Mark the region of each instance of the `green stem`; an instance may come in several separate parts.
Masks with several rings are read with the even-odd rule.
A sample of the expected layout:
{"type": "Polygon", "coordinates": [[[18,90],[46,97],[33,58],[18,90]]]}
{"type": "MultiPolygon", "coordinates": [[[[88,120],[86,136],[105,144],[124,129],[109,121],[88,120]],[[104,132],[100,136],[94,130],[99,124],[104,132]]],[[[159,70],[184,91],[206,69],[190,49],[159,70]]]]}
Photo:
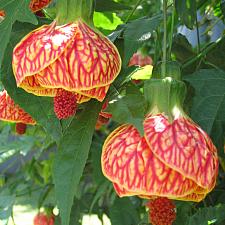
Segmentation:
{"type": "Polygon", "coordinates": [[[13,224],[14,225],[16,225],[14,217],[13,211],[12,209],[11,217],[13,224]]]}
{"type": "Polygon", "coordinates": [[[134,7],[131,12],[127,17],[125,20],[125,22],[126,24],[133,15],[137,8],[141,3],[143,0],[137,0],[137,1],[134,7]]]}
{"type": "Polygon", "coordinates": [[[174,28],[175,14],[176,10],[175,12],[175,1],[173,0],[173,11],[171,21],[171,30],[169,44],[169,51],[168,53],[169,55],[170,60],[171,58],[172,45],[173,39],[173,34],[174,28]]]}
{"type": "Polygon", "coordinates": [[[166,67],[167,51],[167,0],[163,0],[163,18],[164,30],[163,45],[163,57],[162,64],[163,62],[162,69],[162,78],[166,77],[166,67]]]}
{"type": "Polygon", "coordinates": [[[214,26],[224,18],[224,15],[221,16],[215,20],[215,22],[210,25],[201,35],[202,36],[206,35],[209,31],[211,31],[214,26]]]}
{"type": "Polygon", "coordinates": [[[92,25],[93,19],[94,4],[93,0],[57,0],[56,8],[57,12],[57,14],[56,19],[58,24],[64,24],[74,22],[79,19],[82,18],[84,21],[90,25],[92,25]]]}
{"type": "Polygon", "coordinates": [[[197,35],[197,53],[199,54],[201,52],[200,39],[199,27],[198,22],[197,15],[197,11],[196,14],[196,29],[197,33],[196,31],[197,35]]]}
{"type": "Polygon", "coordinates": [[[204,56],[218,45],[224,38],[225,37],[222,37],[220,38],[215,42],[211,44],[200,53],[198,55],[184,63],[182,67],[182,69],[184,69],[200,59],[200,58],[204,57],[204,56]]]}

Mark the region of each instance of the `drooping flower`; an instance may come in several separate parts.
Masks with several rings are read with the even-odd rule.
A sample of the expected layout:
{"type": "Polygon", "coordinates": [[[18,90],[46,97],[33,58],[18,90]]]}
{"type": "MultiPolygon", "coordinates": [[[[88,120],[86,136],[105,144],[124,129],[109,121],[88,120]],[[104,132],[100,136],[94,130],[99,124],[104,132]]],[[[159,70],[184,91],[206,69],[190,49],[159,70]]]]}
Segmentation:
{"type": "Polygon", "coordinates": [[[172,225],[176,218],[176,208],[174,203],[170,199],[162,197],[161,197],[150,200],[147,205],[147,206],[149,209],[149,221],[150,221],[152,225],[172,225]]]}
{"type": "Polygon", "coordinates": [[[30,9],[34,12],[36,12],[47,6],[52,0],[31,0],[30,5],[29,4],[30,9]]]}
{"type": "Polygon", "coordinates": [[[74,23],[70,23],[58,26],[55,21],[50,25],[45,25],[33,31],[23,38],[21,42],[14,48],[13,57],[13,69],[16,80],[18,86],[31,93],[42,96],[50,96],[54,97],[58,93],[58,89],[63,89],[76,94],[78,104],[94,98],[103,102],[110,85],[118,75],[121,67],[121,60],[118,52],[115,46],[104,36],[86,24],[82,19],[78,19],[74,23]]]}
{"type": "Polygon", "coordinates": [[[38,213],[35,217],[34,216],[33,225],[54,225],[54,219],[55,221],[54,215],[51,215],[49,216],[44,213],[38,213]]]}
{"type": "Polygon", "coordinates": [[[17,123],[16,126],[16,131],[18,131],[18,134],[24,134],[26,128],[26,124],[36,125],[36,121],[32,119],[33,118],[20,107],[14,103],[13,99],[9,96],[5,90],[1,92],[0,93],[0,120],[17,123]]]}
{"type": "Polygon", "coordinates": [[[102,170],[105,176],[113,182],[115,190],[119,196],[126,196],[137,195],[144,198],[166,197],[172,199],[191,201],[200,201],[214,188],[218,171],[218,162],[217,151],[215,147],[207,134],[185,114],[182,108],[183,94],[185,87],[182,82],[176,82],[166,78],[162,80],[153,80],[150,85],[151,103],[149,107],[149,112],[146,116],[143,123],[144,131],[144,136],[142,137],[133,125],[126,124],[121,126],[111,133],[106,140],[103,147],[102,158],[102,170]]]}
{"type": "Polygon", "coordinates": [[[138,52],[134,53],[129,62],[128,66],[140,66],[142,67],[146,65],[152,65],[153,61],[151,57],[147,55],[147,56],[141,54],[141,52],[138,52]]]}
{"type": "Polygon", "coordinates": [[[16,123],[16,133],[20,135],[21,135],[25,134],[27,126],[25,123],[16,123]]]}

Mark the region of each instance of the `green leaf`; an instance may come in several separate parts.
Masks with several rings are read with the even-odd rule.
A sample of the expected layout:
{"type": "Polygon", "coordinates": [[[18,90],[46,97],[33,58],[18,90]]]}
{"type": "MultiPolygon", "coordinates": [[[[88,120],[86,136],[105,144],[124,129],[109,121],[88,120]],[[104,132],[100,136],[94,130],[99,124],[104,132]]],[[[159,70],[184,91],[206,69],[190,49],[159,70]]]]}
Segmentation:
{"type": "Polygon", "coordinates": [[[224,38],[206,55],[206,60],[208,61],[212,64],[218,67],[223,70],[225,70],[224,52],[225,50],[225,38],[224,38]]]}
{"type": "Polygon", "coordinates": [[[0,9],[5,11],[6,16],[5,16],[4,20],[0,23],[0,31],[1,29],[0,36],[0,44],[1,42],[0,49],[0,53],[1,51],[0,58],[0,67],[1,65],[4,53],[10,39],[10,36],[13,24],[17,21],[30,23],[35,24],[39,23],[38,22],[35,16],[31,11],[29,8],[30,0],[1,0],[0,5],[0,9]]]}
{"type": "Polygon", "coordinates": [[[223,140],[224,129],[223,125],[225,122],[225,72],[220,70],[212,69],[205,69],[196,72],[191,75],[186,76],[185,79],[187,81],[194,87],[195,91],[195,95],[193,99],[193,105],[191,111],[191,117],[210,135],[211,135],[214,141],[218,139],[223,140]]]}
{"type": "Polygon", "coordinates": [[[99,12],[111,11],[122,10],[126,10],[133,9],[129,6],[127,6],[119,3],[112,0],[96,0],[96,6],[95,10],[99,12]]]}
{"type": "Polygon", "coordinates": [[[53,180],[54,178],[56,196],[62,220],[62,225],[68,225],[70,216],[71,208],[73,203],[73,199],[78,190],[78,185],[83,172],[84,167],[88,156],[89,150],[91,145],[92,137],[99,112],[101,108],[101,104],[94,101],[89,102],[91,103],[87,103],[86,107],[82,113],[77,117],[73,120],[70,126],[66,131],[64,135],[60,141],[59,148],[54,161],[53,170],[53,180]]]}
{"type": "Polygon", "coordinates": [[[196,10],[197,12],[196,0],[175,0],[175,5],[176,11],[181,20],[181,23],[185,25],[190,29],[193,29],[196,19],[196,10]]]}
{"type": "MultiPolygon", "coordinates": [[[[98,185],[104,181],[106,179],[103,174],[101,168],[101,151],[103,143],[103,139],[102,137],[98,137],[97,141],[94,135],[94,139],[93,139],[90,152],[91,152],[91,156],[93,171],[92,175],[93,177],[94,182],[98,185]]],[[[97,137],[97,134],[96,135],[97,137]]]]}
{"type": "Polygon", "coordinates": [[[80,225],[81,223],[80,224],[81,210],[81,202],[77,199],[75,197],[73,204],[70,217],[70,221],[69,225],[80,225]]]}
{"type": "Polygon", "coordinates": [[[95,194],[90,207],[89,212],[92,212],[92,210],[95,204],[106,192],[109,188],[110,188],[111,184],[108,180],[105,180],[98,188],[96,194],[95,194]]]}
{"type": "Polygon", "coordinates": [[[131,57],[144,42],[149,40],[151,36],[153,31],[157,29],[160,24],[162,17],[161,15],[159,15],[149,18],[141,18],[133,21],[127,24],[125,28],[124,34],[124,38],[125,42],[124,45],[126,54],[125,57],[124,61],[124,65],[127,65],[131,57]]]}
{"type": "Polygon", "coordinates": [[[147,80],[151,78],[152,74],[153,66],[151,65],[148,65],[138,68],[132,73],[131,78],[137,80],[147,80]]]}
{"type": "Polygon", "coordinates": [[[195,55],[195,54],[192,49],[192,46],[187,39],[186,36],[185,36],[181,34],[177,34],[173,39],[173,41],[172,52],[176,55],[176,59],[180,62],[183,63],[189,59],[194,57],[195,55]]]}
{"type": "Polygon", "coordinates": [[[102,28],[106,30],[115,30],[117,26],[123,23],[121,19],[114,13],[105,13],[95,12],[94,15],[94,19],[93,17],[95,27],[100,28],[102,28]]]}
{"type": "Polygon", "coordinates": [[[190,217],[188,225],[204,225],[213,224],[217,224],[225,220],[225,212],[224,214],[225,208],[225,204],[222,204],[212,207],[203,208],[199,209],[197,213],[190,217]]]}
{"type": "MultiPolygon", "coordinates": [[[[3,142],[2,144],[0,140],[0,144],[1,143],[0,152],[2,155],[2,153],[10,151],[19,152],[24,155],[25,155],[31,150],[34,145],[35,141],[35,137],[31,136],[27,136],[25,135],[21,137],[18,138],[18,139],[8,142],[3,142]]],[[[0,159],[0,163],[1,161],[3,159],[0,159]]],[[[0,137],[1,139],[1,134],[0,137]]]]}
{"type": "Polygon", "coordinates": [[[8,220],[12,213],[12,209],[14,204],[15,198],[15,196],[1,195],[0,198],[0,219],[1,225],[6,225],[8,224],[8,220]]]}
{"type": "Polygon", "coordinates": [[[112,225],[135,225],[139,223],[140,219],[138,214],[130,199],[128,198],[120,198],[122,199],[117,198],[114,202],[114,203],[110,208],[109,214],[112,225]]]}
{"type": "Polygon", "coordinates": [[[225,15],[225,0],[222,0],[221,3],[221,10],[224,17],[225,15]]]}
{"type": "Polygon", "coordinates": [[[188,223],[189,215],[191,215],[193,205],[194,204],[190,202],[176,201],[176,219],[173,224],[174,225],[187,225],[188,223]]]}
{"type": "Polygon", "coordinates": [[[107,109],[113,116],[112,115],[113,120],[123,124],[126,123],[133,124],[139,131],[142,136],[144,132],[143,129],[143,123],[145,111],[145,102],[143,94],[141,93],[137,87],[133,86],[128,86],[127,91],[125,96],[121,96],[119,95],[117,100],[110,104],[109,105],[107,109]]]}
{"type": "Polygon", "coordinates": [[[59,121],[56,117],[54,111],[53,102],[53,98],[43,97],[38,97],[34,95],[26,93],[23,89],[17,88],[16,82],[13,74],[11,61],[12,57],[13,48],[18,41],[35,27],[35,26],[27,24],[20,23],[16,23],[17,26],[13,30],[11,39],[6,52],[5,53],[2,66],[0,72],[0,77],[3,84],[8,93],[13,99],[15,103],[19,105],[36,120],[39,124],[43,126],[48,133],[52,136],[55,141],[57,141],[61,138],[62,134],[62,129],[59,121]]]}

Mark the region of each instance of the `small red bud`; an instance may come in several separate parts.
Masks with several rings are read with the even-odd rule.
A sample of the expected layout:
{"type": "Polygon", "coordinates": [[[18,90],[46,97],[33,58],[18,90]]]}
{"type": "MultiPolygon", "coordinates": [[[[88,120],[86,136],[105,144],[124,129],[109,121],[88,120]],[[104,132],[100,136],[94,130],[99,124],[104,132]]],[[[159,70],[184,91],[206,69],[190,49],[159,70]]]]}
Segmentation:
{"type": "Polygon", "coordinates": [[[24,123],[16,123],[16,133],[20,135],[21,135],[25,134],[27,125],[24,123]]]}

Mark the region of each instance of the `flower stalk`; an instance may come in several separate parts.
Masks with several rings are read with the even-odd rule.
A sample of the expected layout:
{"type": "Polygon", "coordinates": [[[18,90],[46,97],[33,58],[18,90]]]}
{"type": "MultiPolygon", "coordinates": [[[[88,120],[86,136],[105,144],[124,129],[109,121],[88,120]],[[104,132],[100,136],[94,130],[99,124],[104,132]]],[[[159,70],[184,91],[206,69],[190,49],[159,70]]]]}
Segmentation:
{"type": "Polygon", "coordinates": [[[56,21],[57,19],[57,24],[61,25],[62,24],[70,23],[75,21],[78,19],[82,18],[88,25],[92,26],[93,24],[94,0],[58,0],[57,3],[56,8],[57,12],[56,21]]]}
{"type": "Polygon", "coordinates": [[[162,74],[161,72],[162,78],[166,77],[166,68],[167,52],[167,0],[163,0],[163,24],[164,28],[163,45],[163,57],[162,74]]]}

